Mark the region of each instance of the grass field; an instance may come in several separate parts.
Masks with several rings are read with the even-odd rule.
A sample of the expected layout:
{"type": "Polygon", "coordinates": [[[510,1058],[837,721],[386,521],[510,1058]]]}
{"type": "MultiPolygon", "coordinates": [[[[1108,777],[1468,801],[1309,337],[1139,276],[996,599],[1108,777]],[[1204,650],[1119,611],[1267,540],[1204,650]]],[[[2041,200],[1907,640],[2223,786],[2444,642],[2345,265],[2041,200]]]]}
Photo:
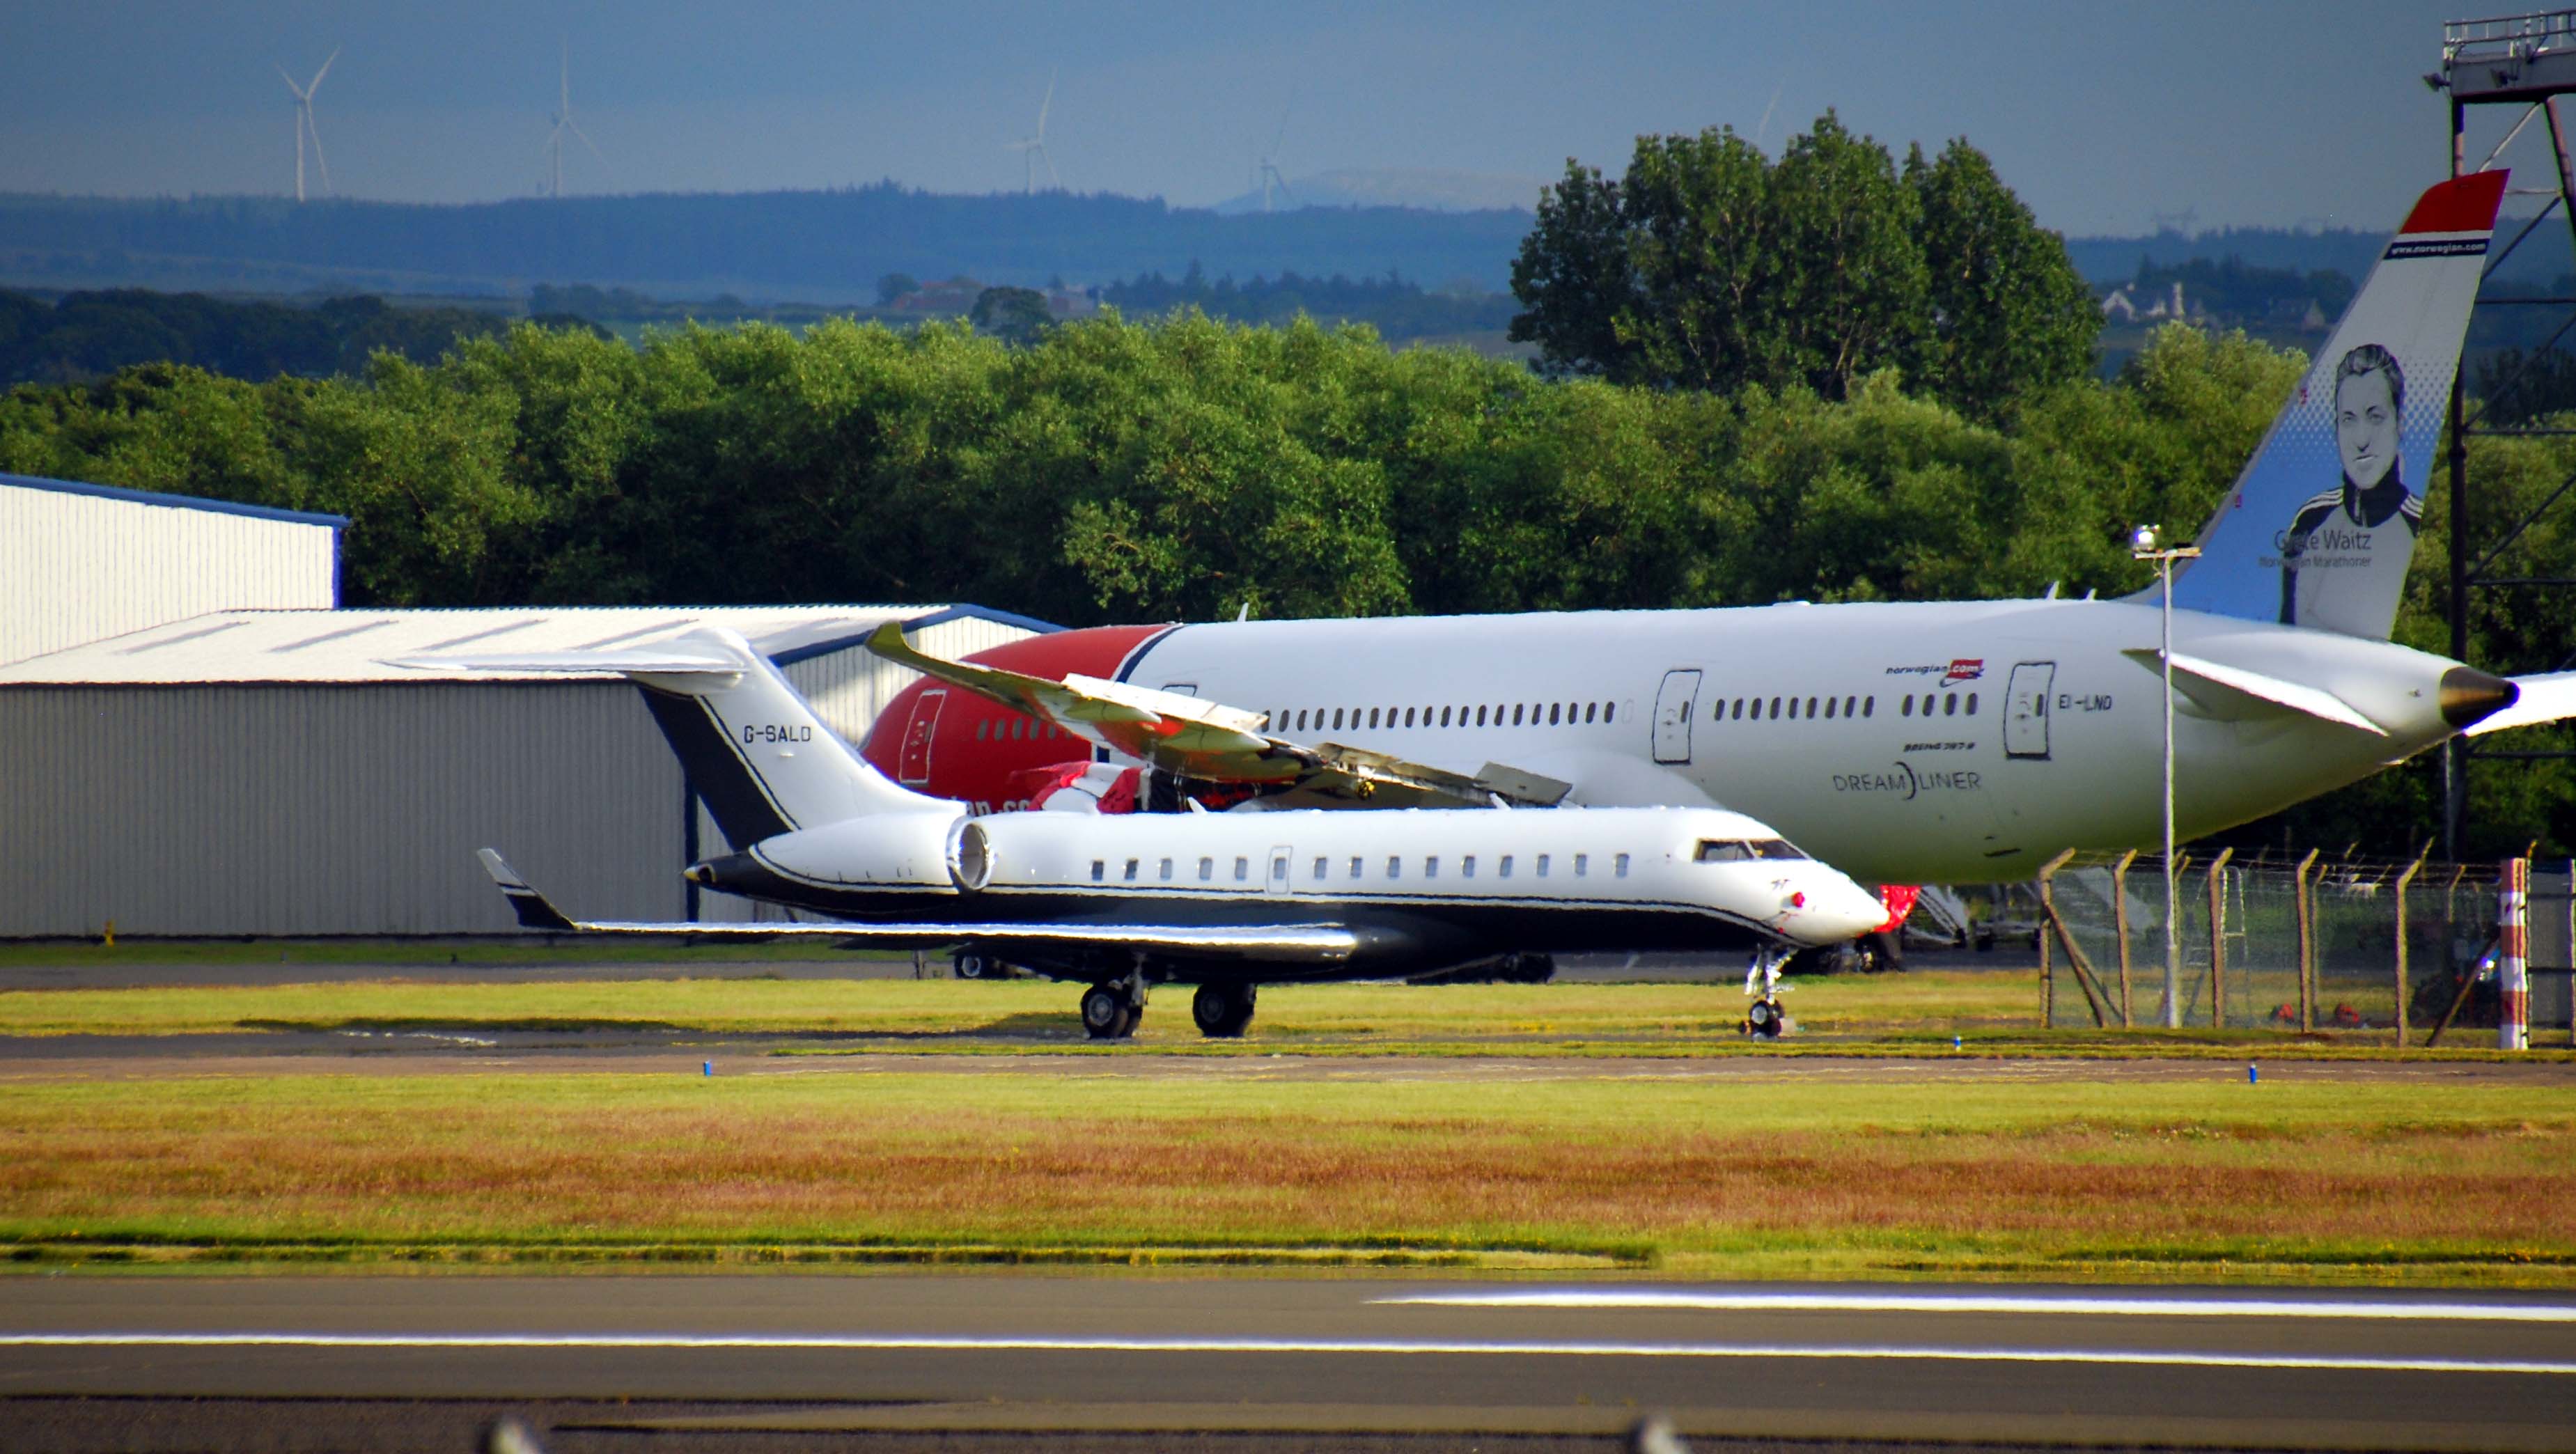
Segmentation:
{"type": "MultiPolygon", "coordinates": [[[[206,1034],[249,1030],[486,1032],[622,1030],[802,1038],[801,1054],[896,1044],[922,1052],[992,1055],[1038,1050],[1112,1055],[1149,1051],[1197,1055],[1607,1055],[1672,1057],[1746,1053],[1947,1054],[1954,1050],[1989,1054],[2333,1057],[2384,1052],[2385,1030],[2293,1036],[2272,1030],[2100,1031],[2039,1028],[2035,982],[2029,971],[1953,970],[1798,980],[1786,998],[1799,1033],[1780,1045],[1755,1045],[1736,1034],[1746,1001],[1735,984],[1669,983],[1440,986],[1337,984],[1265,987],[1252,1036],[1240,1041],[1203,1041],[1188,1022],[1188,987],[1163,987],[1137,1039],[1124,1045],[1088,1042],[1074,1017],[1075,987],[1039,981],[769,979],[739,971],[723,978],[465,983],[394,978],[266,985],[0,991],[0,1036],[206,1034]]],[[[2492,1032],[2455,1034],[2439,1053],[2468,1059],[2491,1053],[2492,1032]]]]}
{"type": "Polygon", "coordinates": [[[0,1245],[25,1268],[193,1258],[222,1262],[763,1261],[1387,1262],[1646,1269],[1678,1275],[2356,1280],[2576,1283],[2576,1097],[2523,1087],[2418,1084],[1721,1082],[1621,1079],[1278,1079],[1248,1073],[1147,1081],[1029,1070],[969,1076],[891,1072],[703,1079],[670,1075],[310,1076],[0,1085],[0,1245]]]}
{"type": "MultiPolygon", "coordinates": [[[[249,1028],[544,1028],[677,1027],[715,1032],[911,1036],[1058,1031],[1080,1038],[1073,1013],[1078,987],[1038,981],[793,980],[738,977],[670,980],[470,983],[387,980],[244,986],[0,991],[0,1035],[204,1033],[249,1028]]],[[[1398,1040],[1456,1037],[1691,1037],[1732,1033],[1746,1003],[1737,985],[1665,984],[1414,987],[1380,984],[1266,987],[1256,1033],[1261,1041],[1380,1036],[1398,1040]]],[[[1802,1022],[1818,1032],[2028,1028],[2036,994],[2023,976],[1953,972],[1803,982],[1789,997],[1802,1022]]],[[[1148,1043],[1195,1044],[1199,1038],[1188,1023],[1186,986],[1160,991],[1141,1038],[1148,1043]]]]}

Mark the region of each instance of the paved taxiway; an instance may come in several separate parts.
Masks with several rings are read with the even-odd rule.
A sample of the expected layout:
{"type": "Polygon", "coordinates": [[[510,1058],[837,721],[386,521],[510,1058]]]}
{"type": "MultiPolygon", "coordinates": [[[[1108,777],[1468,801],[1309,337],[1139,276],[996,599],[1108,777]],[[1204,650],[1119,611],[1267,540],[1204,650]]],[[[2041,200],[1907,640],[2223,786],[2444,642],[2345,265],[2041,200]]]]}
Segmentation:
{"type": "Polygon", "coordinates": [[[983,1274],[939,1276],[12,1279],[0,1304],[0,1399],[85,1396],[516,1401],[643,1399],[583,1416],[596,1429],[1115,1431],[1189,1430],[1608,1434],[1648,1408],[1701,1435],[2395,1449],[2576,1450],[2576,1301],[2514,1295],[1610,1283],[1583,1286],[1364,1278],[1119,1278],[983,1274]]]}

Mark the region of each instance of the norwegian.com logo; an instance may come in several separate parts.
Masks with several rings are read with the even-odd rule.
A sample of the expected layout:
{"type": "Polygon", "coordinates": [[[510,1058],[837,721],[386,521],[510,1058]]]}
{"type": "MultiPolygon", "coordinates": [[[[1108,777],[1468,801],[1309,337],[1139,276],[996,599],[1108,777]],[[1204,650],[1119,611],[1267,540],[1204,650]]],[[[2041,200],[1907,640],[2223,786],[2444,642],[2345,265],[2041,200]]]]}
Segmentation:
{"type": "Polygon", "coordinates": [[[1940,685],[1948,687],[1959,683],[1981,679],[1983,672],[1983,659],[1958,658],[1951,661],[1940,685]]]}

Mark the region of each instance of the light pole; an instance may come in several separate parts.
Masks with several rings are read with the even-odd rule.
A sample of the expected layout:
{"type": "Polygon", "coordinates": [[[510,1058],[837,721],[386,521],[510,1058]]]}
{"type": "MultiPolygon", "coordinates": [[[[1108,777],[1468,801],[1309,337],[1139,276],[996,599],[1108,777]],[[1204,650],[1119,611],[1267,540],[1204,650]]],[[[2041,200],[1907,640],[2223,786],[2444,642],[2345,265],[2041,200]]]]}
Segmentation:
{"type": "Polygon", "coordinates": [[[2175,559],[2195,559],[2201,554],[2197,547],[2160,548],[2159,526],[2143,524],[2132,533],[2132,558],[2156,563],[2161,588],[2162,760],[2162,840],[2164,891],[2164,1001],[2163,1022],[2166,1028],[2180,1028],[2178,900],[2175,863],[2175,774],[2172,645],[2172,566],[2175,559]]]}

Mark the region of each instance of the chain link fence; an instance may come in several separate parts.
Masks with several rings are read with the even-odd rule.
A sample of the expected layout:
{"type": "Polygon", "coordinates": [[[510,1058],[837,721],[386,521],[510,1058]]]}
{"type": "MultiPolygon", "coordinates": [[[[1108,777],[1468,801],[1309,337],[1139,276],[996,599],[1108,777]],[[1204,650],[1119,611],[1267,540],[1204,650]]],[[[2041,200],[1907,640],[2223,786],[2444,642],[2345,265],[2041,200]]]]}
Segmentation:
{"type": "MultiPolygon", "coordinates": [[[[2414,1044],[2447,1020],[2451,1033],[2496,1022],[2490,958],[2496,941],[2498,865],[2307,858],[2298,861],[2202,854],[2179,859],[2175,887],[2176,994],[2183,1026],[2406,1032],[2414,1044]]],[[[2162,1025],[2167,951],[2164,877],[2155,855],[2074,855],[2036,884],[1999,890],[1988,913],[2005,933],[2028,926],[2047,965],[2042,1013],[2049,1026],[2162,1025]]],[[[2534,879],[2533,1028],[2568,1026],[2569,875],[2543,869],[2534,879]]]]}

